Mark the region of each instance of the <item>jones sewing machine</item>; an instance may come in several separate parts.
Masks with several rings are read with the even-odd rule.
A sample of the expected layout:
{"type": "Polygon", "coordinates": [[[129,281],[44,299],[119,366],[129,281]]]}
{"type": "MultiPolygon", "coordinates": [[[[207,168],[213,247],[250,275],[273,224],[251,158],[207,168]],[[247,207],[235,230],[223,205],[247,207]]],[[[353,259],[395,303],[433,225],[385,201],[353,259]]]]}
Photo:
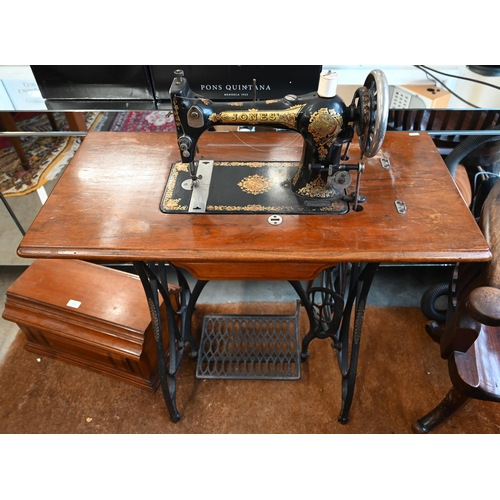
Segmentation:
{"type": "Polygon", "coordinates": [[[389,104],[389,91],[384,73],[377,69],[369,73],[363,86],[357,89],[348,107],[337,94],[337,73],[328,70],[321,72],[317,92],[300,95],[287,95],[280,99],[261,101],[215,102],[193,92],[182,70],[175,70],[170,92],[172,109],[176,127],[181,161],[173,165],[160,208],[165,212],[213,212],[326,213],[343,214],[348,212],[351,204],[354,211],[360,211],[365,200],[360,193],[360,179],[364,168],[363,157],[372,157],[377,154],[384,140],[387,125],[389,104]],[[262,164],[255,162],[219,162],[214,159],[196,161],[197,143],[202,133],[219,125],[254,126],[295,131],[303,137],[303,151],[300,161],[262,164]],[[359,142],[360,155],[357,163],[346,163],[348,150],[356,132],[359,142]],[[356,174],[355,188],[348,191],[354,170],[356,174]],[[229,193],[234,185],[237,195],[229,193]],[[219,185],[219,189],[213,190],[210,185],[219,185]],[[228,188],[220,189],[220,183],[228,188]]]}

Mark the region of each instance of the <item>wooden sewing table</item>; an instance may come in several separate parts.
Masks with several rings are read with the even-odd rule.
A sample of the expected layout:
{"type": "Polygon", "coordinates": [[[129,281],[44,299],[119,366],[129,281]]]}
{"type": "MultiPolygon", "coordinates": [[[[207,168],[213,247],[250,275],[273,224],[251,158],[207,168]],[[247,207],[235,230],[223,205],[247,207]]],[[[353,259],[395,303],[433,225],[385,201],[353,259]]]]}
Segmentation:
{"type": "MultiPolygon", "coordinates": [[[[62,258],[109,262],[133,262],[143,282],[153,322],[158,353],[163,353],[159,297],[163,294],[169,316],[170,352],[166,359],[160,355],[159,364],[163,392],[172,422],[180,419],[175,402],[175,375],[185,347],[197,345],[190,331],[190,318],[203,285],[210,280],[287,280],[295,287],[310,319],[311,327],[301,353],[303,362],[307,357],[307,345],[314,338],[330,338],[339,352],[339,363],[343,378],[341,422],[346,424],[353,394],[363,313],[371,281],[379,263],[454,263],[460,261],[488,261],[491,255],[485,240],[459,193],[431,138],[426,134],[388,133],[378,156],[365,160],[365,171],[362,176],[360,194],[366,197],[362,211],[338,215],[320,214],[282,215],[282,224],[273,225],[268,222],[269,214],[162,213],[159,207],[171,166],[180,160],[175,133],[95,132],[88,135],[60,179],[19,246],[18,255],[27,258],[62,258]],[[175,314],[165,295],[168,266],[187,270],[199,280],[193,291],[187,290],[183,298],[181,331],[170,318],[175,314]],[[335,280],[350,273],[356,277],[349,286],[327,293],[327,306],[317,308],[299,282],[309,282],[326,270],[336,269],[343,265],[335,280]],[[398,213],[395,201],[405,202],[406,213],[398,213]],[[381,157],[389,160],[390,168],[382,168],[381,157]],[[349,334],[352,306],[356,316],[349,334]]],[[[207,132],[200,138],[198,158],[238,161],[299,161],[302,150],[302,137],[292,132],[207,132]]],[[[353,143],[349,151],[350,160],[357,161],[357,144],[353,143]]]]}

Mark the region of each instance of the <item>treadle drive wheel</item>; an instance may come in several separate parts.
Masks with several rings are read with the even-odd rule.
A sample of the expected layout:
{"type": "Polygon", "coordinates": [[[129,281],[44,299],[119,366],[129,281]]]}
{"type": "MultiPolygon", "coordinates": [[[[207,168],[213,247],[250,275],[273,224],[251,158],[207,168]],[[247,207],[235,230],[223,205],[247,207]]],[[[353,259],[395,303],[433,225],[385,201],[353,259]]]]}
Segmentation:
{"type": "Polygon", "coordinates": [[[442,323],[446,321],[446,309],[441,309],[436,306],[436,302],[440,297],[447,296],[449,291],[449,284],[445,283],[441,283],[432,286],[427,289],[422,296],[421,301],[421,311],[429,320],[433,320],[442,323]]]}

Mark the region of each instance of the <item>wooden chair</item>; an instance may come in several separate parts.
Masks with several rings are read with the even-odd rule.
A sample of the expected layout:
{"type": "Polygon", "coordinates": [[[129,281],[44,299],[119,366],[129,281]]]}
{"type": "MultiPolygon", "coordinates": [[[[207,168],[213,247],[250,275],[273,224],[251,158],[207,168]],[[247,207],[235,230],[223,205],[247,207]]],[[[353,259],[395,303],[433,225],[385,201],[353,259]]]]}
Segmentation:
{"type": "MultiPolygon", "coordinates": [[[[28,158],[27,158],[22,145],[20,139],[14,137],[10,137],[9,141],[16,152],[20,160],[22,166],[24,170],[29,170],[30,167],[28,158]]],[[[14,132],[18,131],[16,124],[11,112],[0,112],[0,130],[5,131],[14,132]]]]}
{"type": "Polygon", "coordinates": [[[447,419],[467,402],[470,398],[489,401],[500,402],[500,182],[497,182],[490,192],[484,204],[479,224],[494,256],[490,262],[461,264],[457,266],[450,288],[449,301],[445,326],[441,328],[435,321],[427,324],[427,332],[440,343],[441,357],[447,360],[452,387],[441,403],[429,413],[414,423],[412,428],[415,433],[427,433],[447,419]]]}

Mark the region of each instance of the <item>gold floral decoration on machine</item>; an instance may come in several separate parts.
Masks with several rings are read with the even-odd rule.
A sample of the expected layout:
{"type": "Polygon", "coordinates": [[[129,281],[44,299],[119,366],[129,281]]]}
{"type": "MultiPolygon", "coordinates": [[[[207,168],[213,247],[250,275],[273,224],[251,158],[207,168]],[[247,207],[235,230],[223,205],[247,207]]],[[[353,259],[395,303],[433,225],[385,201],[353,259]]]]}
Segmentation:
{"type": "Polygon", "coordinates": [[[322,108],[311,115],[308,131],[310,132],[317,147],[318,157],[320,161],[325,159],[329,149],[335,141],[339,133],[342,129],[343,121],[342,116],[332,109],[322,108]]]}
{"type": "Polygon", "coordinates": [[[254,174],[254,175],[246,177],[239,182],[238,185],[244,192],[255,195],[262,194],[270,190],[273,184],[270,180],[258,174],[254,174]]]}

